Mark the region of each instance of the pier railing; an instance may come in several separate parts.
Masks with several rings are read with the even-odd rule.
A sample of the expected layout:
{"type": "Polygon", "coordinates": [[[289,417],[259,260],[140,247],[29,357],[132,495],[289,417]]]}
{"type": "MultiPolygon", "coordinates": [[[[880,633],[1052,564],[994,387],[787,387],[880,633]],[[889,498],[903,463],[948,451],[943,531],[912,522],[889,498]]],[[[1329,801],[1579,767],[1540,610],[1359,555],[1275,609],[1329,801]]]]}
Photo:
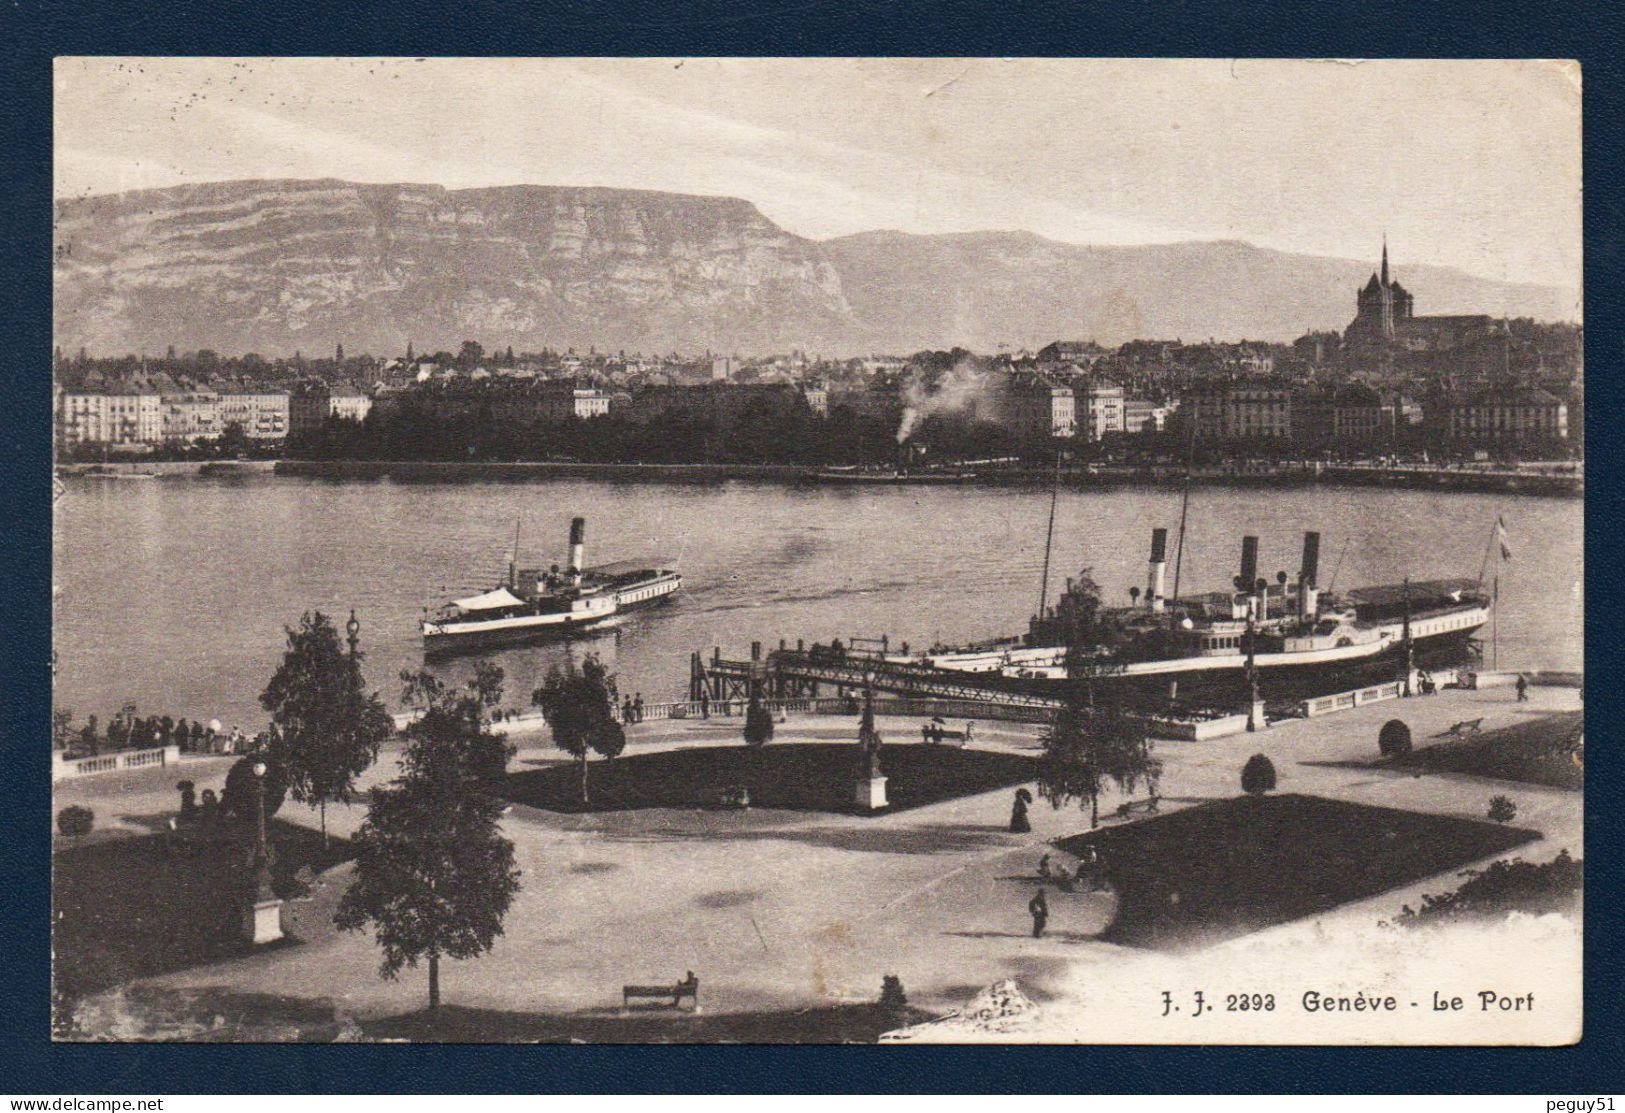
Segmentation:
{"type": "Polygon", "coordinates": [[[57,782],[95,774],[178,764],[180,759],[179,747],[174,745],[142,750],[133,750],[68,760],[62,751],[53,752],[52,781],[57,782]]]}

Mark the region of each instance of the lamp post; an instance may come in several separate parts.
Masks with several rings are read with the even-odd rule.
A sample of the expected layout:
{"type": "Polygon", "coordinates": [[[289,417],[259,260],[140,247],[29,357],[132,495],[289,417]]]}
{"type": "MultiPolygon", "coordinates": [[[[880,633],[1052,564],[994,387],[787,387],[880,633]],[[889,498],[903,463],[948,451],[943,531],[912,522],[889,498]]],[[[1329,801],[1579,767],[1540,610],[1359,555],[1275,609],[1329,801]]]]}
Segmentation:
{"type": "MultiPolygon", "coordinates": [[[[1259,689],[1256,662],[1256,617],[1257,601],[1263,597],[1257,594],[1248,603],[1246,614],[1246,626],[1245,630],[1246,652],[1245,674],[1248,687],[1248,708],[1247,731],[1252,732],[1257,730],[1262,725],[1259,721],[1259,689]]],[[[1265,581],[1259,579],[1258,584],[1264,585],[1265,581]]]]}
{"type": "Polygon", "coordinates": [[[256,804],[256,838],[253,856],[253,889],[246,903],[243,926],[245,939],[252,944],[258,945],[273,942],[283,938],[281,923],[282,901],[276,897],[271,885],[266,827],[264,779],[268,771],[264,760],[256,758],[250,768],[254,780],[256,804]]]}
{"type": "Polygon", "coordinates": [[[265,761],[255,761],[251,768],[254,775],[256,802],[256,841],[254,858],[255,874],[256,901],[274,900],[274,893],[271,888],[267,843],[264,779],[267,771],[265,761]]]}
{"type": "Polygon", "coordinates": [[[346,628],[350,659],[353,665],[357,657],[360,625],[353,607],[346,628]]]}

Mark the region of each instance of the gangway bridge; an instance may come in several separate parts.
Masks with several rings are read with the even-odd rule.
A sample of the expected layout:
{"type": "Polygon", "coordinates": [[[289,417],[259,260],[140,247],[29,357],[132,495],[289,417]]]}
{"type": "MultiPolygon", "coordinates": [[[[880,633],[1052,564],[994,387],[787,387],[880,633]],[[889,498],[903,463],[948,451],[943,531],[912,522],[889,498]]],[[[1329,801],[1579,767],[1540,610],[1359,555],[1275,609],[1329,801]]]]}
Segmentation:
{"type": "Polygon", "coordinates": [[[716,647],[708,660],[698,651],[691,655],[690,700],[747,700],[755,693],[772,700],[818,697],[821,687],[833,688],[839,694],[870,689],[914,698],[965,701],[1049,710],[1061,709],[1064,702],[1057,698],[998,688],[977,682],[973,674],[887,657],[887,639],[857,639],[846,645],[803,647],[800,643],[793,649],[781,642],[780,648],[763,655],[761,642],[752,643],[749,660],[727,660],[716,647]]]}

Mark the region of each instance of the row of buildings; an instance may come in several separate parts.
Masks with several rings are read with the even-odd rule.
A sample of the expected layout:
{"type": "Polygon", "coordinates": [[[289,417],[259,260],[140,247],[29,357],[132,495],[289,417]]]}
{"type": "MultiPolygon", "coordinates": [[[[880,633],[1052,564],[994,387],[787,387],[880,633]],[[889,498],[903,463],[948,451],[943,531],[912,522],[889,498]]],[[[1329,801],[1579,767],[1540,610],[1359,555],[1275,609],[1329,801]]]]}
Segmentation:
{"type": "Polygon", "coordinates": [[[236,427],[248,442],[270,444],[283,442],[291,434],[320,427],[331,417],[364,420],[374,403],[371,396],[351,386],[314,381],[298,383],[287,388],[227,381],[202,384],[181,381],[159,374],[57,392],[55,403],[58,445],[66,449],[89,445],[123,449],[150,449],[218,440],[228,429],[236,427]]]}
{"type": "Polygon", "coordinates": [[[1568,402],[1537,386],[1501,386],[1437,395],[1424,404],[1401,393],[1354,383],[1328,388],[1263,378],[1199,384],[1167,403],[1126,396],[1122,386],[1098,381],[1062,384],[1043,376],[1015,376],[994,395],[1000,400],[981,415],[999,421],[1024,436],[1067,438],[1103,442],[1117,435],[1161,431],[1176,422],[1181,433],[1205,444],[1266,444],[1310,450],[1363,450],[1431,446],[1441,449],[1509,448],[1521,445],[1562,448],[1570,439],[1568,402]]]}

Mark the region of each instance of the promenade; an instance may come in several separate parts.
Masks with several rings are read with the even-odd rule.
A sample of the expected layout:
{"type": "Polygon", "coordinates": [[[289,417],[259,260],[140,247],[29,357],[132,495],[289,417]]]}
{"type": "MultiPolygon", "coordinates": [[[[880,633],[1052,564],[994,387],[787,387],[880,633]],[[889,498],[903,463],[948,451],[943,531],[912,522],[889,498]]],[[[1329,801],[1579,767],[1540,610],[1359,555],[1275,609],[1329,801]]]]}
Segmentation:
{"type": "MultiPolygon", "coordinates": [[[[1083,1001],[1118,967],[1171,969],[1177,962],[1097,941],[1115,909],[1112,895],[1052,892],[1047,936],[1033,940],[1026,909],[1037,862],[1051,840],[1088,830],[1087,811],[1033,805],[1031,834],[1007,833],[1012,790],[1007,788],[873,818],[784,811],[649,810],[563,815],[516,805],[503,822],[523,872],[522,887],[493,951],[480,959],[443,965],[442,984],[447,1004],[533,1014],[614,1014],[623,982],[669,982],[696,971],[706,1013],[760,1011],[875,1000],[883,974],[899,975],[914,1005],[945,1012],[997,979],[1012,978],[1049,1009],[1083,1001]]],[[[1573,688],[1536,687],[1521,705],[1506,686],[1379,703],[1317,719],[1286,721],[1263,732],[1201,742],[1161,742],[1163,812],[1238,795],[1241,765],[1256,751],[1271,757],[1279,776],[1278,791],[1482,821],[1490,796],[1505,793],[1519,805],[1516,826],[1537,829],[1544,838],[1512,853],[1535,861],[1582,851],[1582,798],[1580,793],[1473,777],[1357,766],[1375,760],[1377,729],[1391,717],[1408,722],[1419,748],[1460,720],[1482,719],[1486,731],[1580,706],[1573,688]]],[[[349,868],[340,866],[309,902],[287,906],[288,927],[302,944],[150,979],[139,996],[109,990],[86,1002],[80,1015],[124,1035],[154,1030],[150,994],[187,1003],[178,1014],[225,1013],[229,1003],[274,997],[359,1021],[414,1012],[426,999],[423,971],[406,971],[396,983],[377,979],[378,952],[368,936],[336,934],[325,921],[349,868]]],[[[178,803],[173,784],[181,775],[217,788],[231,759],[189,758],[180,766],[57,785],[55,808],[78,802],[95,808],[100,839],[146,832],[178,803]]],[[[1261,934],[1329,940],[1358,938],[1423,895],[1457,887],[1456,869],[1261,934]]],[[[652,721],[630,727],[628,755],[698,745],[740,745],[740,721],[652,721]]],[[[778,727],[774,742],[852,742],[857,719],[845,715],[793,717],[778,727]]],[[[978,722],[975,747],[1036,755],[1038,726],[978,722]]],[[[543,731],[516,732],[515,770],[563,760],[543,731]]],[[[877,725],[888,744],[918,744],[919,720],[881,717],[877,725]]],[[[328,808],[329,829],[348,835],[365,816],[361,806],[328,808]]],[[[289,801],[278,818],[315,827],[316,812],[289,801]]],[[[368,784],[393,775],[398,750],[391,747],[366,778],[368,784]]],[[[1043,1038],[1114,1038],[1082,1021],[1073,1032],[1043,1038]]],[[[1102,824],[1117,824],[1115,795],[1101,799],[1102,824]]]]}

